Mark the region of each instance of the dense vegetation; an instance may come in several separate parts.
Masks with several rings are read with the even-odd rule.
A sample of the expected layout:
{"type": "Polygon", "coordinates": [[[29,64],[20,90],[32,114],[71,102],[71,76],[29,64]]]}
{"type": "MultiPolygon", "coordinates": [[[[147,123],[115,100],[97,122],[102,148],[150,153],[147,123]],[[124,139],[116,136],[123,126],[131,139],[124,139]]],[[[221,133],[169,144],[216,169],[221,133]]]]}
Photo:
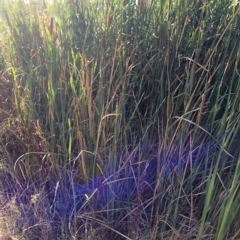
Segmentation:
{"type": "Polygon", "coordinates": [[[240,136],[240,5],[233,0],[203,1],[178,0],[174,1],[150,1],[112,0],[56,1],[52,4],[44,1],[31,2],[3,0],[0,41],[0,194],[2,238],[17,239],[174,239],[240,239],[240,150],[239,146],[240,136]]]}

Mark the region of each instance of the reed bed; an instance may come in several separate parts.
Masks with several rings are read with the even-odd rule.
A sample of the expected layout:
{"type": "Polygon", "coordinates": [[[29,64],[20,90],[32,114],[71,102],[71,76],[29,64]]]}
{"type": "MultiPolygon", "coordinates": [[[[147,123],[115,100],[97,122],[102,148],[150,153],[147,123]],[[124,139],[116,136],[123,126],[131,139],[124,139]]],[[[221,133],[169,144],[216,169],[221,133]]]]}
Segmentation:
{"type": "Polygon", "coordinates": [[[3,239],[122,239],[173,239],[217,239],[240,239],[240,147],[240,46],[239,42],[240,8],[238,1],[223,0],[219,1],[200,1],[180,0],[174,1],[118,0],[52,1],[9,1],[1,0],[0,45],[0,203],[1,207],[0,234],[3,239]]]}

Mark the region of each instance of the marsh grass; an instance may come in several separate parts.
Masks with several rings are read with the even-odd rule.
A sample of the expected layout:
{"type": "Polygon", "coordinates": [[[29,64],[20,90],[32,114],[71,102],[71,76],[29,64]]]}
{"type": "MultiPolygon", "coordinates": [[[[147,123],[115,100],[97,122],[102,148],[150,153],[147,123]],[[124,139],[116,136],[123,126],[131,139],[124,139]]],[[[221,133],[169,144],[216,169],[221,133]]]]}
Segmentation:
{"type": "Polygon", "coordinates": [[[2,1],[5,16],[1,22],[0,92],[0,150],[1,158],[0,173],[1,207],[2,211],[1,222],[2,230],[9,237],[20,239],[219,239],[240,239],[239,227],[240,201],[239,181],[240,169],[239,135],[240,131],[240,85],[239,16],[240,8],[236,1],[159,1],[110,1],[69,1],[31,3],[2,1]]]}

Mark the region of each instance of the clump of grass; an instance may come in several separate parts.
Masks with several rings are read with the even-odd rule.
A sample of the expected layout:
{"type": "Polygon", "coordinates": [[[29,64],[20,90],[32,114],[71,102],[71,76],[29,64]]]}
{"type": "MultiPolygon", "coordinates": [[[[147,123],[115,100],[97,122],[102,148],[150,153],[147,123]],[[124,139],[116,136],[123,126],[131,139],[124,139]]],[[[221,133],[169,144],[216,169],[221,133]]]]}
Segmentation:
{"type": "MultiPolygon", "coordinates": [[[[239,238],[239,156],[238,142],[240,130],[239,119],[239,93],[240,88],[239,59],[239,5],[233,1],[198,2],[186,1],[141,1],[137,4],[133,1],[93,1],[77,2],[69,0],[63,1],[32,3],[3,1],[5,18],[0,24],[5,34],[0,40],[1,48],[0,61],[1,71],[0,84],[1,88],[0,103],[1,204],[10,203],[19,215],[14,218],[26,224],[13,226],[8,235],[28,239],[51,239],[55,238],[76,239],[234,239],[239,238]]],[[[7,220],[13,214],[9,210],[2,219],[7,220]]]]}

